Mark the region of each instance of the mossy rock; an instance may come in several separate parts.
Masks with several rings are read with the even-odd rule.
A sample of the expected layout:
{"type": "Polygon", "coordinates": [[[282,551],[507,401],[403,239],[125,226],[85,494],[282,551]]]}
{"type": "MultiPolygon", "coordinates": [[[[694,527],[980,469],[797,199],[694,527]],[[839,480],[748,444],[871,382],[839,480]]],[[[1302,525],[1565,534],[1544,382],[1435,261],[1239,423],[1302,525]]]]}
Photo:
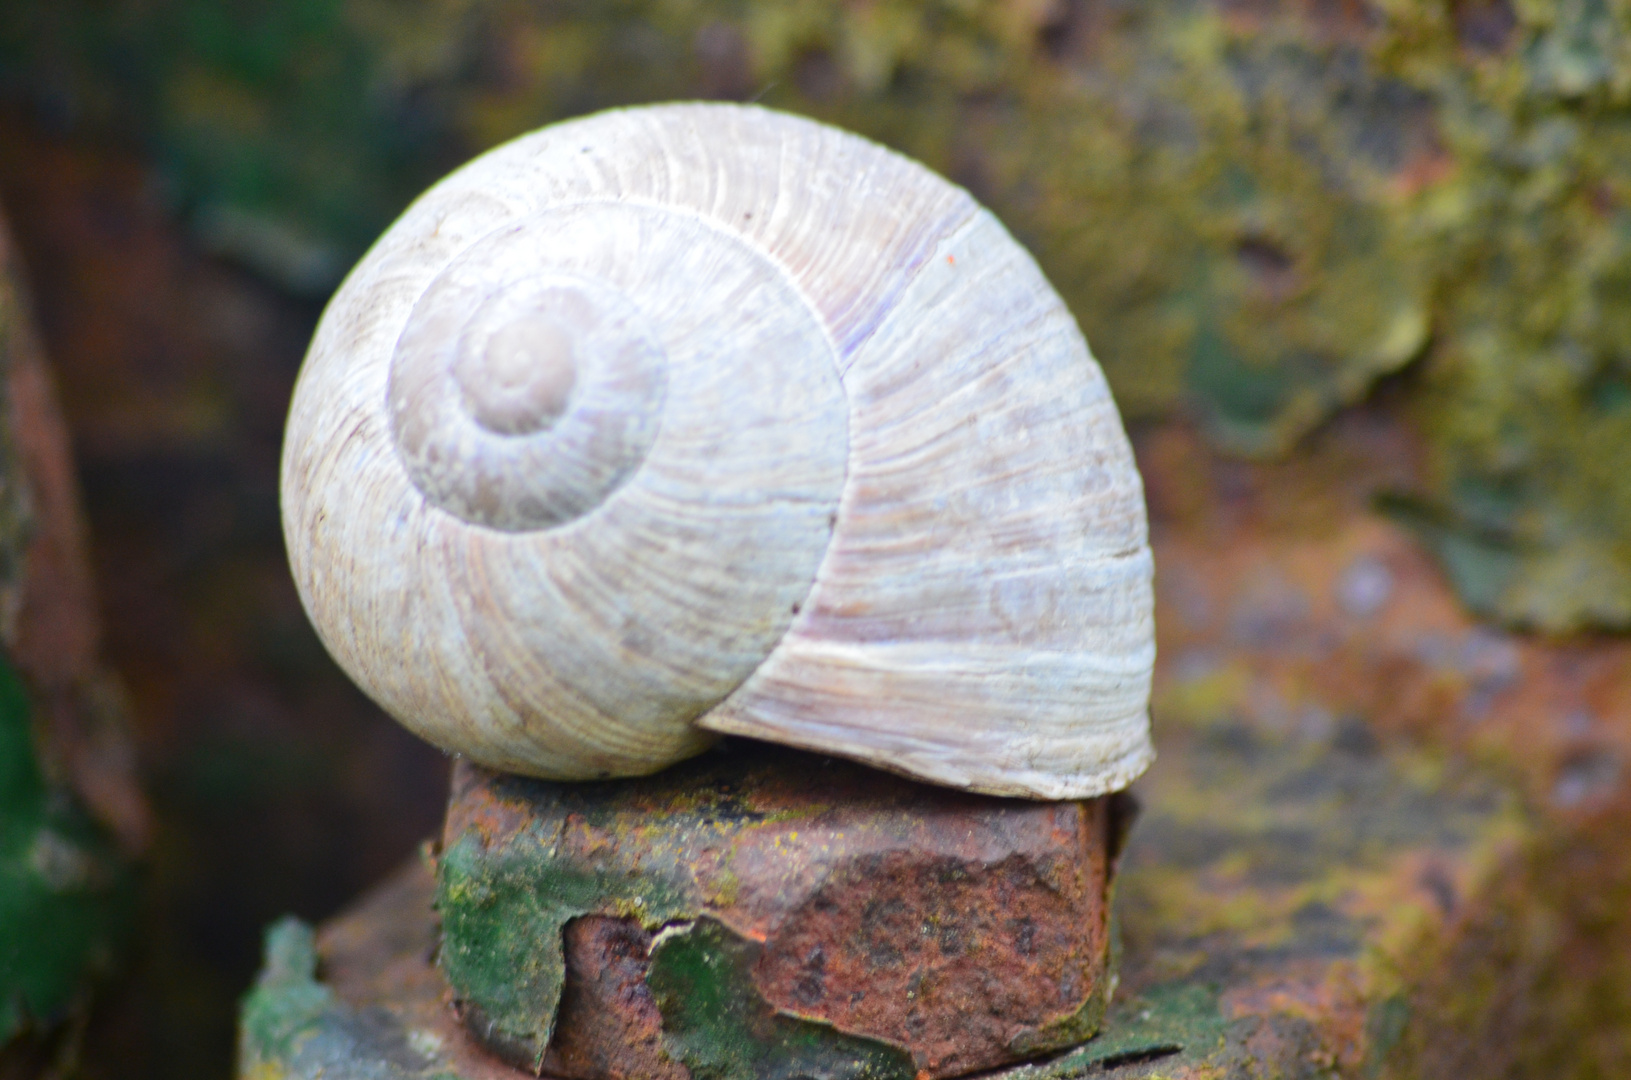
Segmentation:
{"type": "Polygon", "coordinates": [[[84,1019],[94,985],[113,973],[128,937],[135,908],[134,881],[125,849],[74,788],[52,706],[61,702],[36,683],[40,649],[36,637],[40,620],[56,619],[60,625],[88,617],[89,593],[65,566],[78,556],[77,537],[62,521],[73,514],[73,491],[66,489],[66,445],[45,414],[55,406],[37,395],[44,371],[5,222],[0,219],[0,1076],[25,1078],[42,1073],[54,1060],[73,1056],[76,1046],[73,1021],[84,1019]]]}
{"type": "Polygon", "coordinates": [[[437,964],[467,1031],[494,1054],[523,1068],[564,1076],[744,1080],[812,1075],[837,1080],[921,1080],[959,1076],[1056,1054],[1095,1034],[1115,979],[1110,960],[1109,908],[1115,856],[1126,818],[1117,799],[1052,802],[1000,798],[926,785],[841,760],[729,739],[706,754],[648,777],[591,783],[553,783],[457,764],[437,868],[436,909],[442,925],[437,964]]]}
{"type": "Polygon", "coordinates": [[[1185,3],[1150,4],[1110,22],[1049,5],[886,2],[856,13],[841,3],[626,2],[541,9],[503,2],[418,0],[407,11],[361,0],[266,4],[175,0],[155,5],[50,6],[14,15],[0,53],[16,84],[50,87],[78,110],[148,134],[182,205],[209,240],[302,289],[326,288],[417,191],[456,161],[536,126],[601,107],[694,96],[751,98],[841,124],[907,152],[974,189],[1034,250],[1093,340],[1125,407],[1142,414],[1186,399],[1204,411],[1220,440],[1249,451],[1276,450],[1418,352],[1427,334],[1430,281],[1402,177],[1430,141],[1428,99],[1352,58],[1330,65],[1330,47],[1292,35],[1237,33],[1219,11],[1185,3]]]}
{"type": "Polygon", "coordinates": [[[14,671],[0,659],[0,1052],[14,1040],[42,1038],[86,1005],[92,984],[112,974],[129,934],[134,906],[134,880],[105,832],[80,810],[68,792],[49,786],[37,762],[28,696],[14,671]]]}
{"type": "MultiPolygon", "coordinates": [[[[1124,928],[1123,981],[1096,1039],[1049,1060],[980,1074],[1005,1080],[1068,1080],[1077,1076],[1202,1078],[1293,1077],[1492,1077],[1505,1075],[1532,1047],[1491,1037],[1515,1003],[1549,992],[1549,957],[1563,942],[1512,931],[1544,917],[1566,883],[1546,874],[1542,830],[1501,780],[1425,751],[1384,748],[1356,722],[1319,735],[1287,733],[1217,714],[1169,726],[1161,758],[1141,787],[1146,809],[1128,849],[1118,907],[1124,928]]],[[[244,1006],[241,1076],[255,1080],[363,1077],[397,1080],[518,1080],[527,1073],[500,1065],[459,1025],[433,961],[437,937],[429,863],[412,865],[316,934],[287,923],[270,938],[267,968],[244,1006]]],[[[725,975],[744,944],[701,920],[654,949],[665,954],[649,980],[659,996],[673,999],[663,1027],[692,1076],[891,1075],[900,1063],[864,1058],[880,1048],[800,1042],[812,1032],[763,1028],[754,1002],[731,997],[746,983],[725,975]],[[759,1052],[779,1039],[781,1057],[768,1064],[759,1052]]]]}

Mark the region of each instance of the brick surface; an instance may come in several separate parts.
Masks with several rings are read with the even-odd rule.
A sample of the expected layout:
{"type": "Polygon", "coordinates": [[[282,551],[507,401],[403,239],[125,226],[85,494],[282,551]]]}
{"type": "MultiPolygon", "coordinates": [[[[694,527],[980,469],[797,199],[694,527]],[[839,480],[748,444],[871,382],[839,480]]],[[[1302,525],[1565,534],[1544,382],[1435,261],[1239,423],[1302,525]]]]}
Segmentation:
{"type": "Polygon", "coordinates": [[[684,1077],[687,1067],[747,1076],[800,1061],[865,1059],[889,1075],[958,1076],[1069,1047],[1095,1031],[1106,997],[1112,800],[1052,803],[984,797],[920,784],[829,758],[734,741],[701,759],[645,779],[597,784],[550,784],[458,765],[440,862],[438,901],[445,931],[439,960],[466,1026],[501,1057],[577,1080],[627,1076],[684,1077]]]}

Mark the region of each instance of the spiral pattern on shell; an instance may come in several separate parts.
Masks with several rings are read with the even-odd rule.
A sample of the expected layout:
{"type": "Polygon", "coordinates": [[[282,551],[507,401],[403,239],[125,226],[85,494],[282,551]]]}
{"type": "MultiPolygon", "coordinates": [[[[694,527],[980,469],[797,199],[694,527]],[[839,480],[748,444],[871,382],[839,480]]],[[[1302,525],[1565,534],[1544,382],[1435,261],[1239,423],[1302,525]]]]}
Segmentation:
{"type": "Polygon", "coordinates": [[[300,597],[330,652],[375,701],[422,737],[493,768],[559,779],[645,774],[700,751],[717,732],[747,735],[853,758],[930,781],[998,794],[1074,799],[1124,787],[1151,759],[1146,708],[1153,660],[1152,573],[1140,480],[1109,391],[1075,324],[1028,254],[965,192],[889,150],[814,122],[751,106],[684,104],[613,111],[543,129],[488,152],[425,193],[357,265],[324,314],[294,392],[281,476],[286,537],[300,597]]]}

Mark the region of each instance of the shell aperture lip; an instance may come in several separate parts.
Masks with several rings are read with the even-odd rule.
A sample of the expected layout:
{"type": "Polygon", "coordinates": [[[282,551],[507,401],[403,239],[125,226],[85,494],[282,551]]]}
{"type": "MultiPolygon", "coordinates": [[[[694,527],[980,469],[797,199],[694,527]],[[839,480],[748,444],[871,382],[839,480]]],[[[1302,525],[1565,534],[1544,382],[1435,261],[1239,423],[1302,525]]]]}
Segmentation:
{"type": "Polygon", "coordinates": [[[393,352],[387,391],[392,434],[398,454],[415,485],[433,504],[465,521],[512,533],[549,528],[574,520],[601,504],[641,464],[656,438],[667,392],[666,356],[649,323],[633,300],[605,282],[540,265],[540,239],[569,226],[546,213],[482,239],[443,269],[418,300],[393,352]]]}

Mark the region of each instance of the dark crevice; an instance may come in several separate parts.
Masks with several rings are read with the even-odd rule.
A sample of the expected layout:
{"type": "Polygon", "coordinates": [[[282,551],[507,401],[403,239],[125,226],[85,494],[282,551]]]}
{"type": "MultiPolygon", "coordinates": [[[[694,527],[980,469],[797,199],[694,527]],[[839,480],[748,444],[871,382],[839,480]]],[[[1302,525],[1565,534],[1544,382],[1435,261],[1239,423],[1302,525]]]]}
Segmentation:
{"type": "Polygon", "coordinates": [[[1177,1044],[1166,1044],[1130,1050],[1105,1057],[1093,1063],[1093,1068],[1099,1072],[1127,1066],[1146,1064],[1182,1053],[1183,1047],[1177,1044]]]}

